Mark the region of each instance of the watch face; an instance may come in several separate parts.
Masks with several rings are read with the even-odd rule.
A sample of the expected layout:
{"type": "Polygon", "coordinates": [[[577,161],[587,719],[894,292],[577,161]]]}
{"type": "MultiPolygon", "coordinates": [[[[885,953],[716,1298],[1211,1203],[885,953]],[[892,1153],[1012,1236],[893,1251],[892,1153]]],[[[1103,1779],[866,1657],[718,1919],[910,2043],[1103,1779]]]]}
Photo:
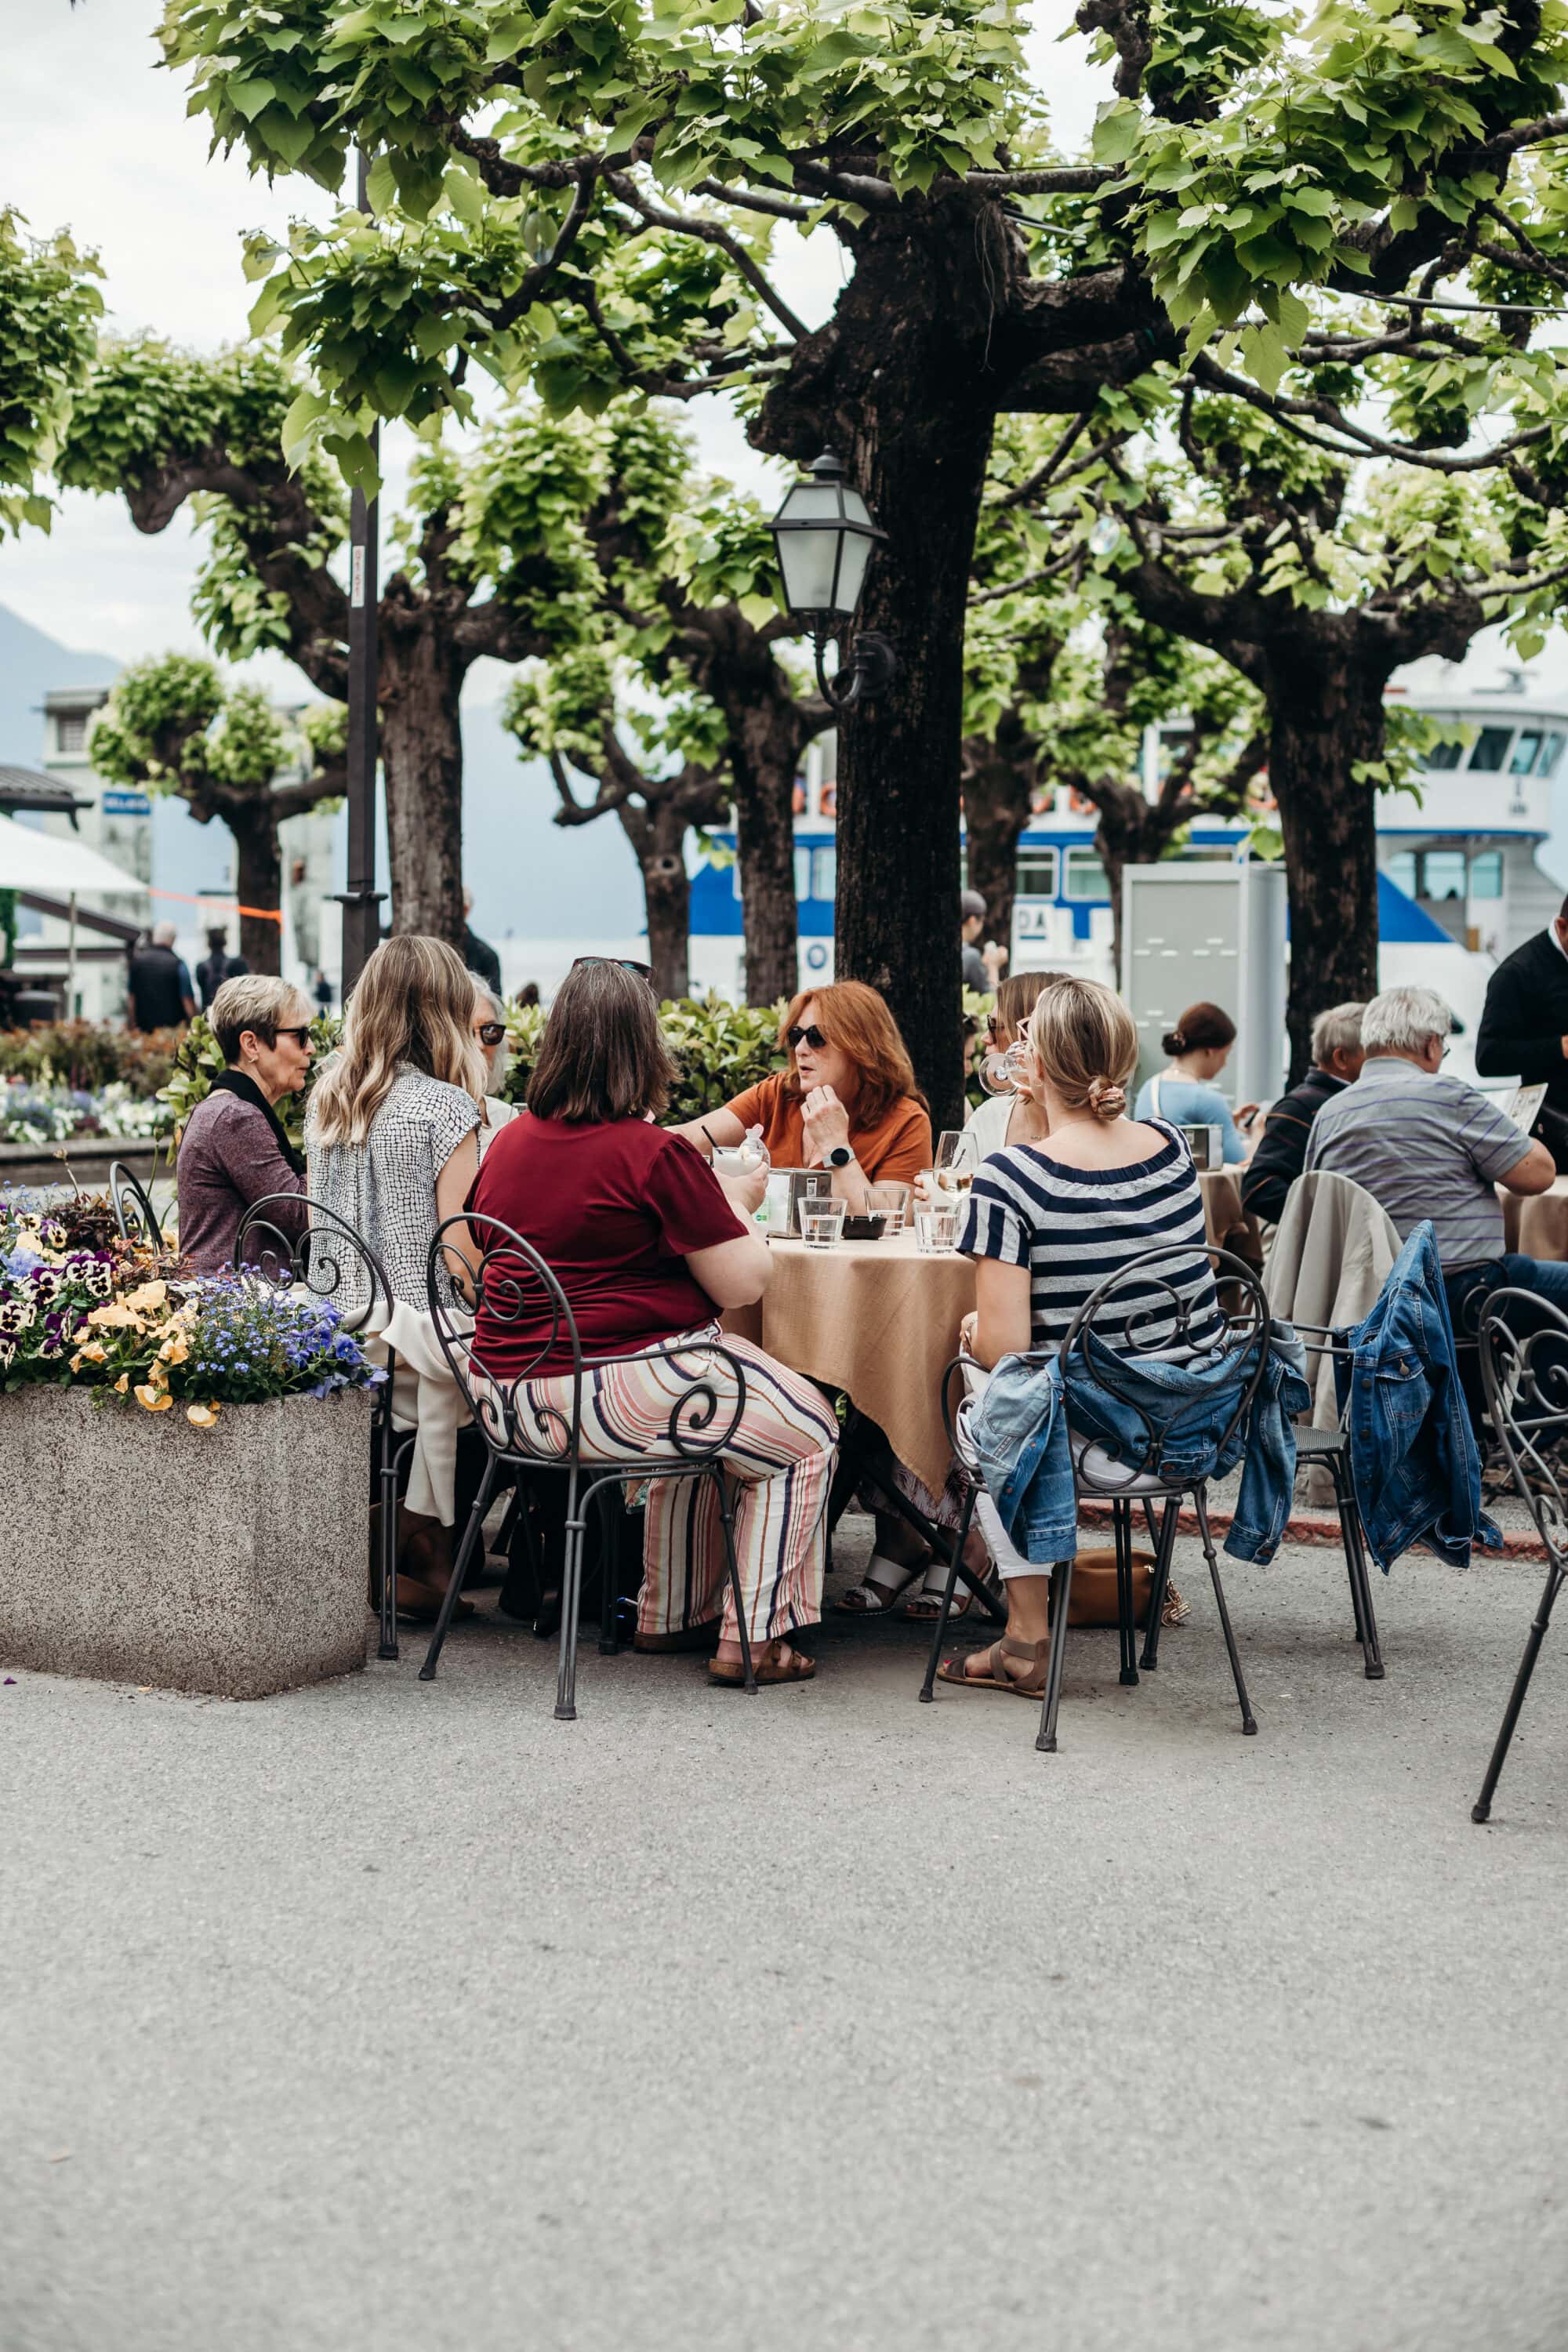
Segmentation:
{"type": "Polygon", "coordinates": [[[827,1153],[827,1163],[836,1168],[841,1168],[847,1165],[854,1157],[853,1151],[846,1147],[836,1147],[827,1153]]]}

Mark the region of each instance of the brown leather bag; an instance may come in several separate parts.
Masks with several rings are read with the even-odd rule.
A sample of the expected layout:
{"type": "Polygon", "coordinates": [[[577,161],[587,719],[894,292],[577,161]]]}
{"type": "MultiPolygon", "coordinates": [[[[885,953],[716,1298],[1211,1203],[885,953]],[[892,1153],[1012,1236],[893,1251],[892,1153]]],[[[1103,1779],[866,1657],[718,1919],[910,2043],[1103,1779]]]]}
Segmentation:
{"type": "MultiPolygon", "coordinates": [[[[1070,1627],[1115,1628],[1119,1622],[1115,1550],[1113,1547],[1081,1551],[1075,1555],[1070,1588],[1068,1622],[1070,1627]]],[[[1155,1555],[1136,1549],[1131,1554],[1134,1622],[1139,1628],[1145,1626],[1152,1591],[1155,1555]]]]}

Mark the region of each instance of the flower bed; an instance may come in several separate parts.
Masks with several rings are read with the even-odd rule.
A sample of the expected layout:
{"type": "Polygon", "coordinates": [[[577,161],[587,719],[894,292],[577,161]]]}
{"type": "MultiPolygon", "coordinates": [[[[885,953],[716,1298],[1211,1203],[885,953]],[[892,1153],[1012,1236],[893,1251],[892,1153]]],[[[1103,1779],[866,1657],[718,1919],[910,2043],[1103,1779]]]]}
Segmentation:
{"type": "Polygon", "coordinates": [[[99,1137],[138,1141],[153,1140],[170,1131],[173,1111],[161,1100],[138,1095],[127,1081],[117,1080],[102,1087],[89,1088],[41,1084],[24,1078],[0,1080],[0,1143],[43,1147],[99,1137]]]}

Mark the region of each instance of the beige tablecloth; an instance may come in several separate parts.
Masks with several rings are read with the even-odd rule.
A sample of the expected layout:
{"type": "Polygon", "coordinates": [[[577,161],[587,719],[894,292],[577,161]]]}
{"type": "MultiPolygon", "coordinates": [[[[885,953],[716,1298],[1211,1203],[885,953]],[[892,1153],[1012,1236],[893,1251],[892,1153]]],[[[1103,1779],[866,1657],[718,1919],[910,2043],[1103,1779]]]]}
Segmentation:
{"type": "Polygon", "coordinates": [[[1500,1190],[1503,1213],[1506,1248],[1547,1262],[1568,1262],[1568,1177],[1559,1177],[1547,1192],[1523,1198],[1500,1190]]]}
{"type": "Polygon", "coordinates": [[[779,1361],[816,1381],[842,1389],[886,1433],[894,1454],[934,1494],[942,1493],[950,1463],[938,1392],[943,1367],[958,1351],[959,1323],[974,1304],[974,1268],[970,1259],[953,1255],[921,1256],[910,1233],[870,1243],[842,1243],[831,1251],[808,1250],[798,1241],[770,1241],[774,1272],[759,1304],[725,1312],[723,1327],[761,1345],[779,1361]]]}

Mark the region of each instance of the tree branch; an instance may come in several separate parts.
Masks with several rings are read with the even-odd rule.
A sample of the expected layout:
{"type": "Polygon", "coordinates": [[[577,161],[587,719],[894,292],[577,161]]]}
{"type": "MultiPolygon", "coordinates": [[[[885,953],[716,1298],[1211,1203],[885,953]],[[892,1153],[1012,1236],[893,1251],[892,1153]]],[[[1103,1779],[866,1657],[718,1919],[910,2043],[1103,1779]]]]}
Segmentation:
{"type": "Polygon", "coordinates": [[[810,331],[777,293],[742,242],[721,225],[671,211],[644,197],[627,173],[606,172],[605,179],[612,191],[653,226],[710,244],[725,252],[761,299],[796,342],[803,341],[810,331]]]}

